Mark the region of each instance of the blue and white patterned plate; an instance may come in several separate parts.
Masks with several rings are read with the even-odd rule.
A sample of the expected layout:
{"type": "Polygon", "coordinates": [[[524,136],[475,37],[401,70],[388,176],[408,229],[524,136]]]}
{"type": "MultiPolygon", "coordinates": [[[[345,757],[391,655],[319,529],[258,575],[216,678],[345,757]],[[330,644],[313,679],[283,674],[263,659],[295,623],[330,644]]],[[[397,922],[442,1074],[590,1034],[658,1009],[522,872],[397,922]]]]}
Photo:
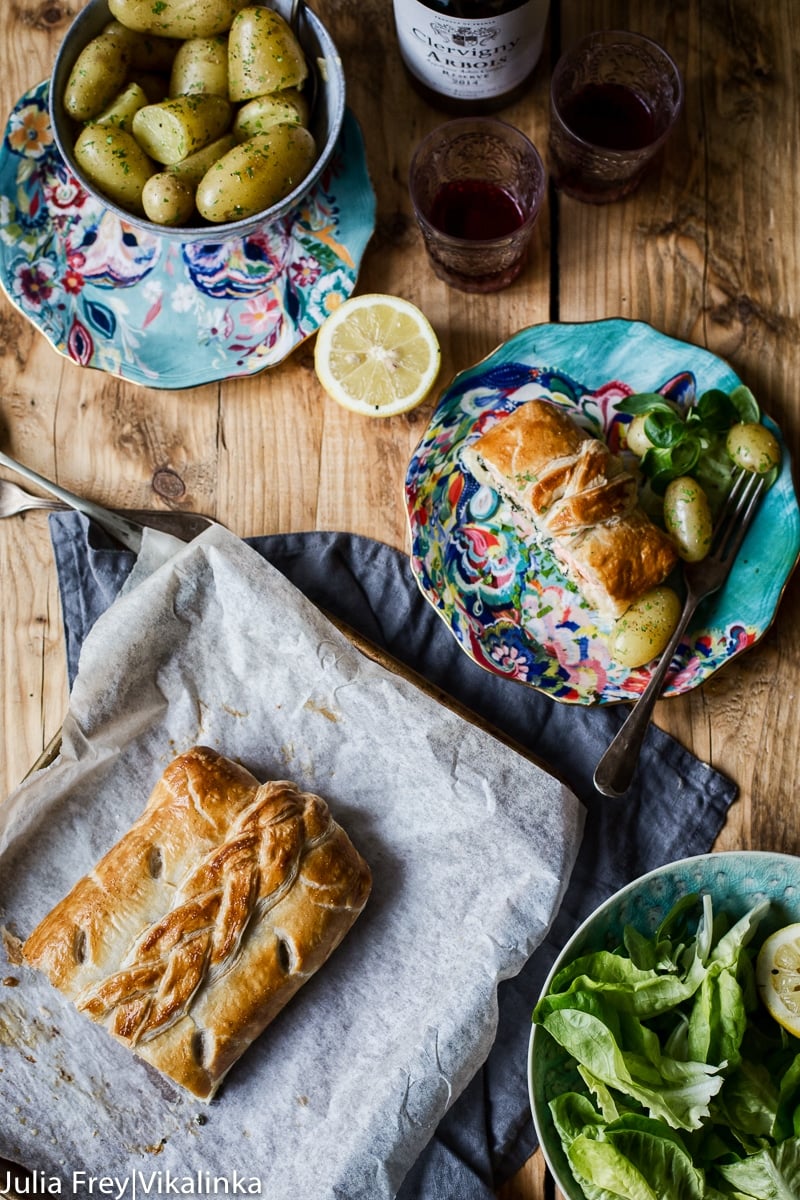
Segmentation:
{"type": "MultiPolygon", "coordinates": [[[[613,319],[594,323],[535,326],[521,331],[481,362],[459,375],[442,395],[407,471],[406,496],[412,543],[411,563],[420,587],[470,657],[490,672],[521,681],[563,702],[577,704],[610,703],[636,699],[649,681],[649,668],[624,669],[610,659],[607,641],[611,628],[566,579],[553,555],[520,538],[509,509],[490,488],[480,487],[461,463],[461,449],[520,404],[535,398],[551,399],[617,451],[627,417],[617,411],[617,403],[632,392],[659,391],[685,405],[711,387],[730,392],[741,382],[728,364],[701,348],[669,338],[643,323],[613,319]]],[[[786,447],[779,477],[762,503],[725,587],[699,608],[678,651],[663,693],[671,696],[691,690],[762,636],[772,621],[784,587],[800,555],[800,516],[786,447]]]]}
{"type": "Polygon", "coordinates": [[[219,242],[212,240],[183,243],[135,229],[86,194],[68,170],[54,143],[48,115],[48,85],[45,81],[21,98],[10,116],[0,150],[0,282],[13,303],[45,335],[55,349],[72,360],[151,387],[176,389],[254,373],[281,361],[320,325],[330,311],[353,291],[364,250],[375,228],[375,201],[358,122],[348,110],[332,161],[311,193],[288,216],[251,236],[219,242]]]}

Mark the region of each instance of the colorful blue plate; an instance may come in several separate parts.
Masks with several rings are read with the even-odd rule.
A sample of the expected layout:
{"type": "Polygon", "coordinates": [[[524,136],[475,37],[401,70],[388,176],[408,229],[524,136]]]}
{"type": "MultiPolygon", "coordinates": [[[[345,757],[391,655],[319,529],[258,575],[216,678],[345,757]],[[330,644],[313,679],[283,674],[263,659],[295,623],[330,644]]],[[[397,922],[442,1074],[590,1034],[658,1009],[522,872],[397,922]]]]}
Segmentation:
{"type": "MultiPolygon", "coordinates": [[[[604,622],[564,576],[552,555],[519,538],[509,511],[490,488],[480,487],[460,462],[461,450],[501,417],[531,398],[550,398],[576,416],[580,423],[618,450],[626,417],[617,411],[617,402],[633,392],[660,391],[686,405],[708,388],[730,391],[741,382],[728,364],[703,349],[670,338],[642,323],[616,319],[593,323],[536,326],[521,331],[484,360],[458,376],[444,392],[407,470],[406,495],[412,542],[411,563],[420,587],[472,659],[488,671],[532,685],[558,701],[576,704],[611,703],[635,699],[648,683],[649,668],[626,669],[611,661],[608,650],[609,622],[604,622]]],[[[763,501],[724,588],[700,607],[676,656],[663,694],[681,694],[703,683],[717,669],[757,641],[771,624],[785,584],[800,555],[800,514],[785,446],[780,476],[763,501]]]]}
{"type": "Polygon", "coordinates": [[[11,300],[59,352],[72,360],[151,387],[176,389],[254,373],[282,361],[300,342],[314,333],[333,307],[352,293],[364,251],[374,229],[375,201],[358,122],[348,110],[332,161],[311,193],[285,218],[250,236],[215,243],[210,229],[208,241],[185,243],[135,229],[86,194],[68,170],[55,145],[48,116],[48,86],[46,81],[21,98],[9,118],[0,152],[0,282],[11,300]]]}

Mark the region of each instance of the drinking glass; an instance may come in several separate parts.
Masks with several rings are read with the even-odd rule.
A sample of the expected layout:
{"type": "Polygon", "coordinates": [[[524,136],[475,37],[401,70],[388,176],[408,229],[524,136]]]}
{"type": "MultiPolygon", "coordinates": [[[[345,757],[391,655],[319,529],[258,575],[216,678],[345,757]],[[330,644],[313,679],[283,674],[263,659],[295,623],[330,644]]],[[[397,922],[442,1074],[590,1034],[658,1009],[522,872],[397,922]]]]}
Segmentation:
{"type": "Polygon", "coordinates": [[[636,188],[672,130],[681,108],[684,91],[680,74],[669,54],[655,42],[640,34],[624,31],[600,31],[590,34],[560,57],[551,80],[548,156],[551,177],[559,190],[583,202],[599,204],[620,200],[636,188]]]}
{"type": "Polygon", "coordinates": [[[545,195],[545,168],[533,143],[518,129],[493,117],[468,117],[442,123],[420,143],[411,161],[408,189],[434,274],[451,286],[466,292],[493,292],[507,286],[518,276],[526,261],[533,229],[545,195]]]}

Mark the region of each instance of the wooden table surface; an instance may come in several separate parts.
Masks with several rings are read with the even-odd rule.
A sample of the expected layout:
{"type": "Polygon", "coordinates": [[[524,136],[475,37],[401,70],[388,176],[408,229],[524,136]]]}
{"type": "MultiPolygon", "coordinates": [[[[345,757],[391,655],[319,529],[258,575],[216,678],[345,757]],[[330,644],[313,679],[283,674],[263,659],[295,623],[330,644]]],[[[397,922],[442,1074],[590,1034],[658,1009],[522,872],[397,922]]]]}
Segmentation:
{"type": "MultiPolygon", "coordinates": [[[[527,96],[502,114],[545,149],[549,74],[558,49],[593,28],[630,28],[647,33],[670,49],[685,78],[685,107],[676,132],[654,173],[634,196],[615,206],[592,208],[551,194],[536,229],[532,258],[522,278],[498,296],[474,297],[450,290],[430,273],[412,216],[406,183],[411,148],[444,117],[414,95],[400,65],[388,0],[312,0],[334,35],[345,66],[349,104],[361,122],[377,198],[377,226],[363,263],[357,290],[397,293],[424,309],[442,341],[442,384],[520,328],[540,322],[593,320],[611,316],[639,319],[726,357],[782,429],[796,462],[800,433],[798,286],[800,279],[800,169],[797,49],[800,45],[800,8],[791,0],[675,0],[574,0],[551,8],[550,39],[527,96]]],[[[381,421],[350,415],[324,396],[313,373],[313,342],[302,345],[285,363],[258,376],[179,391],[142,388],[62,359],[2,295],[0,299],[0,444],[13,456],[74,491],[110,506],[191,508],[214,516],[239,535],[314,529],[351,531],[409,548],[402,487],[406,464],[432,413],[434,396],[412,415],[381,421]],[[178,499],[164,500],[156,488],[166,477],[178,499]]],[[[800,661],[800,587],[795,577],[786,588],[778,618],[761,642],[698,690],[658,705],[655,720],[699,756],[731,776],[741,789],[717,847],[799,850],[797,672],[800,661]]],[[[34,513],[0,522],[0,713],[2,717],[0,788],[3,796],[18,782],[59,727],[68,700],[58,592],[45,515],[34,513]]],[[[81,6],[78,0],[17,0],[4,8],[0,32],[0,108],[7,112],[24,91],[49,75],[60,38],[81,6]]],[[[554,1193],[536,1156],[499,1194],[503,1200],[534,1200],[554,1193]]]]}

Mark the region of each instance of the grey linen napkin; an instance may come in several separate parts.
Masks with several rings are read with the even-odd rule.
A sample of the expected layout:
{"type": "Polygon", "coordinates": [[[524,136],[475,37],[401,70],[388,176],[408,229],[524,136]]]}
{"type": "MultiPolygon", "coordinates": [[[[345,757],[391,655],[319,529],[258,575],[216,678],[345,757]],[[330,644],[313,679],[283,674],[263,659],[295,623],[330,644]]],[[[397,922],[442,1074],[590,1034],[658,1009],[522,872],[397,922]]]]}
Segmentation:
{"type": "MultiPolygon", "coordinates": [[[[537,1145],[528,1103],[526,1067],[531,1011],[554,958],[577,925],[604,899],[635,877],[666,862],[710,850],[736,794],[736,786],[656,728],[648,731],[635,784],[623,800],[611,800],[598,794],[591,783],[595,764],[625,717],[625,708],[588,708],[562,705],[526,686],[490,675],[467,657],[418,588],[405,555],[377,541],[351,534],[317,532],[254,538],[247,541],[312,601],[408,666],[534,754],[567,783],[588,810],[583,843],[563,905],[549,935],[516,978],[500,983],[498,1035],[488,1060],[442,1120],[436,1134],[403,1183],[398,1200],[492,1200],[495,1189],[520,1167],[537,1145]]],[[[76,677],[80,647],[94,622],[115,599],[135,560],[130,553],[117,549],[104,533],[77,513],[57,513],[49,519],[62,603],[70,684],[76,677]]]]}

